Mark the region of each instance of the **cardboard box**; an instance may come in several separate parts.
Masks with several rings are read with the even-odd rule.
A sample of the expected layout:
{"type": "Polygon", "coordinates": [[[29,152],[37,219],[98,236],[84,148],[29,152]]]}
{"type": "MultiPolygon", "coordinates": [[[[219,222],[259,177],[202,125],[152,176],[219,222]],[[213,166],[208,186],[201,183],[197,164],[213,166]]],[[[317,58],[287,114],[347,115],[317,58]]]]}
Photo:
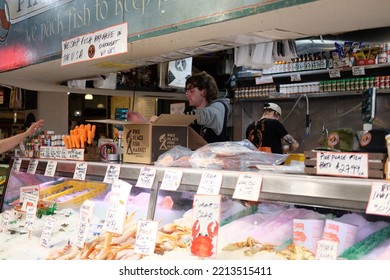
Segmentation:
{"type": "Polygon", "coordinates": [[[163,114],[153,123],[126,123],[123,125],[124,129],[123,134],[123,162],[130,163],[136,163],[149,164],[155,162],[160,155],[168,151],[176,145],[187,147],[194,150],[208,143],[189,126],[196,118],[197,116],[189,115],[163,114]]]}

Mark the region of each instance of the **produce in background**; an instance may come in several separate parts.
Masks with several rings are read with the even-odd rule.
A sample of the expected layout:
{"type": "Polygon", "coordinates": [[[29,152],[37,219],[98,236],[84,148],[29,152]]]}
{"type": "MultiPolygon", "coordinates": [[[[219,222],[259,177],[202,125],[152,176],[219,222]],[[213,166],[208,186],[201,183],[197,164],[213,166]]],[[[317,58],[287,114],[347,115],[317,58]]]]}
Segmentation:
{"type": "Polygon", "coordinates": [[[82,148],[83,150],[86,146],[86,142],[88,145],[92,145],[96,130],[96,125],[86,124],[87,125],[82,124],[78,126],[77,126],[72,130],[70,130],[70,135],[63,135],[62,138],[67,149],[78,148],[82,148]]]}

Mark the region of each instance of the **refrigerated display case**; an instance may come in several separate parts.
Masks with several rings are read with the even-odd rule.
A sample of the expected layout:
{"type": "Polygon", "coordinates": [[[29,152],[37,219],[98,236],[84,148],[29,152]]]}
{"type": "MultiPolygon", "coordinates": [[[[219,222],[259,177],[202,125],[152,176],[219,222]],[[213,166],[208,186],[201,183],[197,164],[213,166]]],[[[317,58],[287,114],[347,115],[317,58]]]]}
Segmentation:
{"type": "MultiPolygon", "coordinates": [[[[362,230],[356,241],[363,241],[382,230],[382,241],[374,256],[370,256],[368,250],[362,258],[376,258],[384,253],[390,244],[389,234],[386,230],[389,226],[386,217],[365,214],[373,179],[341,178],[300,174],[289,174],[267,170],[252,169],[244,171],[232,170],[214,170],[222,175],[222,181],[219,193],[221,199],[217,258],[236,258],[287,259],[282,253],[292,244],[292,219],[324,219],[335,218],[348,223],[356,223],[362,227],[370,224],[370,230],[362,230]],[[262,179],[260,195],[257,202],[234,199],[233,196],[240,174],[259,174],[262,179]],[[265,248],[259,249],[260,244],[265,248]]],[[[126,258],[139,259],[162,258],[198,258],[190,254],[189,246],[193,237],[191,229],[193,225],[193,206],[202,175],[207,169],[148,166],[156,170],[152,188],[142,188],[137,186],[137,181],[144,164],[120,164],[120,179],[133,185],[128,202],[129,223],[125,228],[133,230],[128,236],[134,239],[135,222],[139,219],[155,221],[159,222],[159,229],[155,254],[146,256],[128,252],[134,244],[128,240],[119,246],[122,254],[118,253],[109,257],[119,259],[126,258]],[[164,190],[160,189],[164,174],[168,170],[179,170],[183,173],[179,187],[173,190],[164,190]]],[[[53,255],[54,250],[63,249],[71,243],[76,232],[81,201],[73,205],[69,204],[58,208],[58,223],[49,246],[45,248],[38,243],[44,224],[43,220],[39,221],[30,237],[19,228],[11,226],[1,233],[3,244],[13,244],[13,248],[0,250],[0,259],[43,259],[53,255]],[[23,251],[15,244],[23,244],[23,251]],[[72,213],[73,220],[69,221],[69,213],[72,213]]],[[[77,161],[57,160],[57,167],[54,177],[44,176],[47,160],[39,160],[38,166],[34,174],[27,173],[29,163],[31,159],[22,159],[19,172],[12,171],[12,161],[10,165],[10,175],[2,200],[2,215],[17,206],[18,192],[21,186],[39,186],[42,190],[67,182],[74,183],[73,175],[77,161]]],[[[90,242],[85,242],[90,246],[87,251],[91,252],[97,249],[96,239],[104,242],[101,226],[104,221],[107,209],[107,196],[110,191],[110,184],[102,183],[107,169],[110,163],[102,162],[88,162],[86,179],[79,184],[86,187],[90,183],[98,185],[104,184],[104,190],[87,198],[96,202],[93,225],[90,229],[90,242]]],[[[313,253],[307,258],[313,259],[313,253]]],[[[78,257],[83,254],[79,252],[78,257]]]]}

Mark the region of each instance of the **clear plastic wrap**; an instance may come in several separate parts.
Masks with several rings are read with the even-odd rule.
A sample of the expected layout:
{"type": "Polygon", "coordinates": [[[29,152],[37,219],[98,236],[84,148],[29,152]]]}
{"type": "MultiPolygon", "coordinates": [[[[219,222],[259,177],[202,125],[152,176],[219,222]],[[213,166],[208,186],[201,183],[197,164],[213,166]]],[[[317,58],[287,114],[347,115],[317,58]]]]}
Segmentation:
{"type": "Polygon", "coordinates": [[[240,170],[244,170],[260,164],[265,165],[278,165],[284,162],[288,155],[262,152],[257,149],[249,140],[245,139],[241,141],[231,141],[211,143],[204,146],[194,151],[189,160],[192,167],[201,168],[219,169],[240,170]]]}
{"type": "Polygon", "coordinates": [[[194,152],[190,149],[179,145],[176,145],[168,151],[160,155],[157,160],[154,164],[155,166],[166,167],[191,167],[191,165],[188,160],[192,154],[194,152]]]}

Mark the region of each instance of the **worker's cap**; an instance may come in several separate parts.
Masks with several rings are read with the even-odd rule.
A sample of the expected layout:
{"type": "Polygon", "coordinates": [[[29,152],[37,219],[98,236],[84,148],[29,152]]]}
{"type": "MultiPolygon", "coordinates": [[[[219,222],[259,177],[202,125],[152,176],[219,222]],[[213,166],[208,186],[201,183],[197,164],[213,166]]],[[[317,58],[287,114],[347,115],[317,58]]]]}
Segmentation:
{"type": "Polygon", "coordinates": [[[268,103],[264,104],[264,109],[268,109],[272,110],[276,112],[281,116],[282,116],[282,111],[281,109],[277,104],[273,103],[268,103]]]}

